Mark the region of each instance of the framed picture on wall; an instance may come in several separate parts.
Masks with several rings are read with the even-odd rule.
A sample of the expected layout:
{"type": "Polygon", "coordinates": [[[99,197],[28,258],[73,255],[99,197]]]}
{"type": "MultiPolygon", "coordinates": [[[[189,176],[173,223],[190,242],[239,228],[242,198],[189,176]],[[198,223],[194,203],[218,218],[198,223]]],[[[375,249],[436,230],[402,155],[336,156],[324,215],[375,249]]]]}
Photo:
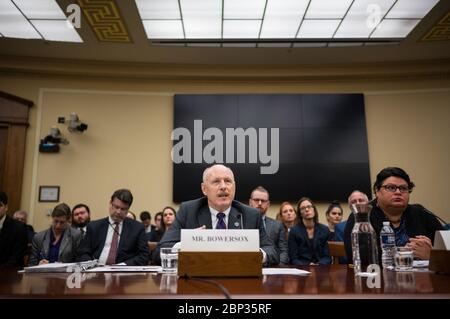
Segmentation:
{"type": "Polygon", "coordinates": [[[60,187],[58,186],[39,186],[39,202],[58,202],[59,200],[60,187]]]}

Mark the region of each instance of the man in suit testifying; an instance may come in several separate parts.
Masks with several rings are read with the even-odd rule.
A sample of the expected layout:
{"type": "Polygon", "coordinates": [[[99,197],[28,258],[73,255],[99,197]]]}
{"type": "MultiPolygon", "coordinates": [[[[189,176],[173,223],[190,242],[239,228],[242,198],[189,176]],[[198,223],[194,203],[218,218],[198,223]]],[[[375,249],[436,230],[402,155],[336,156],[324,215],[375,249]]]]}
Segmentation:
{"type": "Polygon", "coordinates": [[[26,224],[11,218],[7,215],[8,205],[8,197],[6,193],[0,190],[0,267],[22,267],[24,263],[24,258],[27,248],[27,240],[28,242],[26,224]]]}
{"type": "Polygon", "coordinates": [[[90,222],[87,226],[87,232],[81,242],[78,254],[77,261],[86,261],[96,259],[102,264],[123,264],[133,266],[147,265],[149,260],[149,252],[145,238],[145,232],[143,224],[126,217],[133,200],[133,197],[130,191],[126,189],[119,189],[112,194],[109,206],[109,217],[90,222]]]}
{"type": "Polygon", "coordinates": [[[289,260],[287,242],[284,229],[282,223],[278,221],[267,216],[266,213],[270,205],[269,193],[263,186],[257,186],[251,193],[249,201],[249,206],[253,207],[259,210],[262,218],[263,224],[267,234],[272,241],[278,253],[280,261],[280,264],[289,264],[289,260]]]}
{"type": "MultiPolygon", "coordinates": [[[[214,165],[204,170],[201,187],[204,197],[182,203],[174,221],[171,227],[165,233],[159,244],[159,247],[171,247],[176,243],[180,241],[180,229],[194,229],[198,228],[209,229],[227,228],[230,229],[259,229],[260,239],[260,246],[263,256],[263,263],[268,264],[279,264],[279,257],[271,241],[268,237],[264,228],[259,212],[255,209],[234,200],[235,192],[235,187],[234,175],[230,168],[223,165],[214,165]]],[[[159,253],[155,254],[157,264],[159,261],[159,253]]]]}

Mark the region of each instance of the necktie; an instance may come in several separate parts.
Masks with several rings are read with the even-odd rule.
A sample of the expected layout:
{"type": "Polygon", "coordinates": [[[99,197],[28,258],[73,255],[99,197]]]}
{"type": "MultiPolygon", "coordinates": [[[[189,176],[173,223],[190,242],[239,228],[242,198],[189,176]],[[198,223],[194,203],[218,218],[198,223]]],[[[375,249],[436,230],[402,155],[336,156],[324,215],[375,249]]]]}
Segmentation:
{"type": "Polygon", "coordinates": [[[106,262],[107,265],[115,264],[116,262],[116,258],[118,245],[119,229],[119,223],[117,222],[113,223],[115,224],[112,241],[111,240],[111,245],[110,249],[106,262]]]}
{"type": "Polygon", "coordinates": [[[227,227],[224,220],[225,216],[225,214],[221,212],[216,215],[216,216],[218,220],[216,225],[216,229],[226,229],[227,227]]]}

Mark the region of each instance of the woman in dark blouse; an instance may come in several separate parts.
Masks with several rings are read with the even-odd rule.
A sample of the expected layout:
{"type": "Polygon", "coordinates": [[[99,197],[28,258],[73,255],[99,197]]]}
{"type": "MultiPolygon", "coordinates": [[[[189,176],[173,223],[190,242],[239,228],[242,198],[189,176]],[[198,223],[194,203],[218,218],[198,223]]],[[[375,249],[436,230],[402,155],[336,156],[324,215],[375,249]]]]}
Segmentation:
{"type": "Polygon", "coordinates": [[[299,200],[297,207],[297,210],[300,214],[299,223],[295,226],[291,228],[288,239],[288,246],[290,263],[296,265],[331,264],[331,257],[330,257],[327,243],[329,235],[329,231],[327,226],[318,223],[318,213],[316,208],[312,201],[308,198],[304,197],[299,200]]]}

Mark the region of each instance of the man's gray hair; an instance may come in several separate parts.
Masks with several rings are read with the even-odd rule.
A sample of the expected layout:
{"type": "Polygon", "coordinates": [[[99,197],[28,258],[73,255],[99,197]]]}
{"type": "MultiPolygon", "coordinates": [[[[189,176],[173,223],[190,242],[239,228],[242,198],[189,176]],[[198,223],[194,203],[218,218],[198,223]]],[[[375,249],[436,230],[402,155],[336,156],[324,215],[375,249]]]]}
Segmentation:
{"type": "Polygon", "coordinates": [[[360,193],[364,196],[367,201],[368,202],[369,202],[369,198],[368,198],[367,194],[366,194],[363,192],[359,190],[353,190],[350,194],[347,201],[349,204],[350,200],[350,197],[355,193],[360,193]]]}
{"type": "Polygon", "coordinates": [[[224,168],[228,170],[229,170],[233,177],[233,181],[234,179],[234,174],[232,170],[228,167],[222,164],[215,164],[213,165],[208,167],[204,170],[202,178],[203,183],[205,183],[207,178],[210,173],[211,169],[216,168],[214,167],[219,167],[219,166],[224,168]]]}

